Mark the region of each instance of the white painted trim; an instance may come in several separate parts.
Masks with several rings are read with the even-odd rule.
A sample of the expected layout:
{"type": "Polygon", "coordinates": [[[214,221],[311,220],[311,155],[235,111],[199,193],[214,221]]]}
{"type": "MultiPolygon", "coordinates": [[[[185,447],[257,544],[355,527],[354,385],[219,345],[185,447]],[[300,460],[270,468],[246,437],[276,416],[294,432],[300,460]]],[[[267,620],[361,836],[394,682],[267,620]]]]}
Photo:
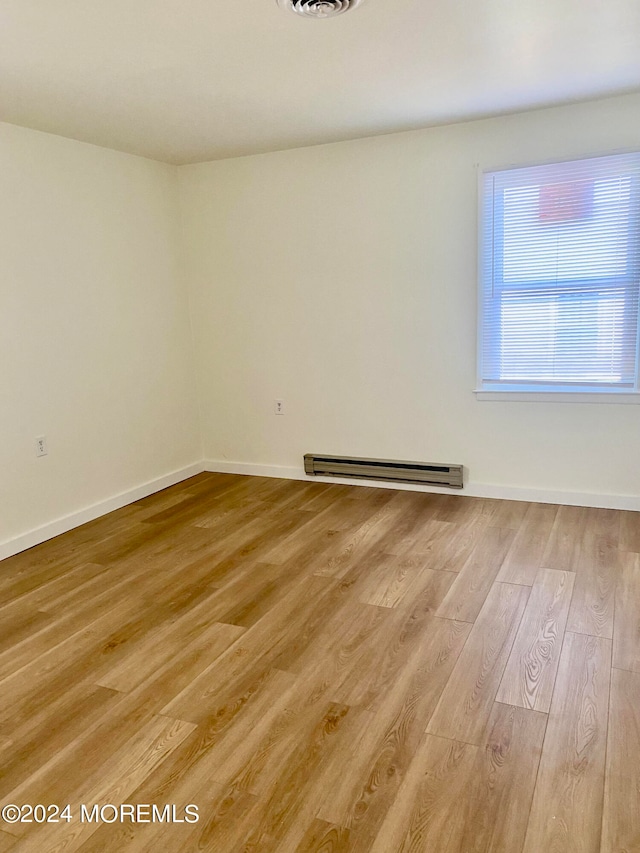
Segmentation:
{"type": "Polygon", "coordinates": [[[0,543],[0,560],[7,558],[115,510],[169,487],[206,470],[203,463],[199,462],[144,484],[68,515],[16,537],[0,543]]]}
{"type": "Polygon", "coordinates": [[[640,495],[622,495],[575,492],[518,487],[481,483],[469,483],[462,493],[472,496],[498,499],[577,506],[622,510],[640,511],[640,495]]]}
{"type": "Polygon", "coordinates": [[[630,392],[570,392],[520,391],[474,390],[477,400],[508,402],[546,402],[616,404],[640,404],[640,393],[630,392]]]}
{"type": "Polygon", "coordinates": [[[459,495],[541,503],[548,503],[625,510],[640,511],[640,495],[618,495],[574,492],[517,487],[484,483],[466,482],[463,490],[427,486],[345,478],[309,476],[304,473],[304,467],[268,465],[212,460],[204,460],[204,470],[211,472],[226,473],[330,483],[426,492],[430,493],[459,495]]]}
{"type": "Polygon", "coordinates": [[[244,463],[232,461],[214,460],[204,460],[204,471],[215,473],[221,473],[242,474],[252,476],[270,477],[283,479],[314,480],[321,482],[327,481],[332,478],[319,477],[309,478],[305,473],[303,467],[271,465],[265,465],[254,463],[244,463]]]}

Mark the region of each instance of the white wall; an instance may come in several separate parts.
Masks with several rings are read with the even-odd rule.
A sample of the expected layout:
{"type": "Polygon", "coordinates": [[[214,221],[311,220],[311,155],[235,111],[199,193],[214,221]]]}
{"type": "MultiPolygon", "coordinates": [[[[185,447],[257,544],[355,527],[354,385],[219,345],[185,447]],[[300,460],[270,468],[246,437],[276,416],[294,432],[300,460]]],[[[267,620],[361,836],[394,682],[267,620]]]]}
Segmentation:
{"type": "Polygon", "coordinates": [[[619,405],[478,402],[475,396],[477,169],[640,147],[640,95],[398,135],[178,168],[4,124],[0,133],[0,557],[154,487],[199,467],[203,456],[214,466],[299,474],[304,451],[464,463],[474,491],[564,498],[591,493],[595,502],[640,506],[640,407],[619,405]],[[36,459],[35,437],[46,433],[50,455],[36,459]],[[195,340],[196,395],[186,280],[195,340]],[[285,417],[273,415],[274,398],[286,401],[285,417]],[[197,396],[201,407],[202,444],[198,421],[197,396]]]}
{"type": "Polygon", "coordinates": [[[640,406],[614,404],[486,402],[474,397],[476,365],[477,163],[486,168],[582,156],[640,147],[640,95],[401,134],[180,168],[183,233],[188,259],[206,459],[299,469],[305,451],[465,464],[474,488],[487,492],[490,486],[540,490],[539,497],[553,492],[640,497],[640,406]],[[273,415],[274,398],[285,400],[286,416],[273,415]]]}
{"type": "Polygon", "coordinates": [[[37,132],[0,123],[0,509],[0,552],[2,543],[199,461],[202,454],[198,431],[187,298],[181,274],[177,243],[176,168],[37,132]],[[35,458],[35,438],[43,433],[48,437],[49,456],[35,458]]]}

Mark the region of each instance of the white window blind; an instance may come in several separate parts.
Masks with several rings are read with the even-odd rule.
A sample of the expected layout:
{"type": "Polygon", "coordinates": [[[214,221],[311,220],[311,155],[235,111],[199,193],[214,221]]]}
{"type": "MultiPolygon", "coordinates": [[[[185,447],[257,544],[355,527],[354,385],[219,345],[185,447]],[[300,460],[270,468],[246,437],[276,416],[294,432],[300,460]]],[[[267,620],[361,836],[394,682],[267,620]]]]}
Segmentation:
{"type": "Polygon", "coordinates": [[[484,173],[482,211],[480,322],[480,388],[486,390],[543,391],[638,391],[638,322],[640,279],[640,153],[484,173]]]}

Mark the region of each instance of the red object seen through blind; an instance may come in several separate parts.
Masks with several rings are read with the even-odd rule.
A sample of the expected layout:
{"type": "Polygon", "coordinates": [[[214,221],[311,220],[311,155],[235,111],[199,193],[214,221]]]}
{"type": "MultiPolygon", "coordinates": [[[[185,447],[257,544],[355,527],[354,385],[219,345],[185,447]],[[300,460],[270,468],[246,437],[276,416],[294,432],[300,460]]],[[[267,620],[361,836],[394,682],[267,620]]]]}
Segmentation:
{"type": "Polygon", "coordinates": [[[583,219],[591,215],[593,204],[593,180],[580,180],[547,185],[540,188],[539,203],[539,221],[550,224],[583,219]]]}

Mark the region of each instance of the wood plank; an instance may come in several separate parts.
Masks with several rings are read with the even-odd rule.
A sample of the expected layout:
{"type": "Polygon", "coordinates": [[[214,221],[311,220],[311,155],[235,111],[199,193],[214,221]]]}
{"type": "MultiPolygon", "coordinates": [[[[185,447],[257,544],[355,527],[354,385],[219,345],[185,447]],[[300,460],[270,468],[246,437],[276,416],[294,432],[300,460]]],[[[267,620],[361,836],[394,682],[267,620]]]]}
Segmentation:
{"type": "Polygon", "coordinates": [[[304,827],[299,824],[300,813],[304,812],[306,788],[318,777],[322,778],[332,755],[335,763],[340,751],[336,751],[336,744],[344,746],[340,736],[349,717],[349,707],[330,702],[318,720],[311,720],[312,725],[303,725],[303,735],[295,744],[290,759],[280,772],[276,773],[266,795],[264,812],[251,829],[244,842],[249,850],[254,849],[270,853],[275,853],[288,847],[295,849],[294,844],[284,842],[285,836],[291,835],[295,838],[304,833],[304,827]]]}
{"type": "Polygon", "coordinates": [[[534,795],[524,849],[524,853],[538,853],[545,850],[571,851],[577,853],[599,853],[603,801],[611,654],[611,640],[566,632],[534,795]]]}
{"type": "MultiPolygon", "coordinates": [[[[177,825],[170,827],[167,833],[167,827],[159,827],[153,834],[146,832],[139,832],[140,844],[127,845],[127,850],[139,850],[145,853],[156,853],[160,850],[175,851],[175,853],[192,853],[192,851],[240,851],[243,838],[247,835],[247,828],[260,813],[260,804],[257,798],[237,787],[227,789],[212,797],[210,792],[213,787],[211,783],[205,785],[191,798],[200,800],[203,794],[205,805],[203,812],[205,819],[197,824],[189,831],[185,831],[185,827],[177,825]]],[[[85,853],[104,853],[104,846],[96,846],[94,850],[85,853]]],[[[118,853],[121,848],[113,846],[113,853],[118,853]]]]}
{"type": "Polygon", "coordinates": [[[246,631],[242,638],[225,652],[167,704],[162,710],[163,714],[180,719],[188,717],[191,722],[200,723],[214,713],[224,702],[225,690],[230,690],[228,697],[243,703],[256,692],[273,667],[273,661],[291,633],[296,631],[305,621],[314,604],[314,594],[326,590],[326,585],[333,582],[325,577],[304,578],[274,607],[268,624],[259,623],[246,631]]]}
{"type": "Polygon", "coordinates": [[[168,488],[131,504],[131,507],[137,509],[135,517],[137,521],[146,521],[151,516],[165,509],[176,506],[188,498],[193,496],[193,494],[184,489],[176,492],[172,488],[168,488]]]}
{"type": "Polygon", "coordinates": [[[315,574],[335,578],[343,578],[353,566],[355,562],[370,553],[378,551],[386,552],[383,540],[401,520],[402,508],[395,500],[391,500],[380,508],[366,521],[354,531],[347,531],[339,540],[341,547],[338,553],[331,557],[325,566],[316,570],[315,574]]]}
{"type": "MultiPolygon", "coordinates": [[[[171,662],[200,649],[206,650],[206,661],[210,665],[231,645],[243,635],[244,631],[241,627],[220,623],[210,624],[204,613],[204,608],[194,608],[184,619],[145,636],[144,640],[116,665],[99,677],[99,685],[122,692],[130,692],[171,662]]],[[[207,598],[204,603],[204,607],[211,603],[207,598]]]]}
{"type": "Polygon", "coordinates": [[[448,848],[463,853],[488,853],[494,851],[520,851],[524,842],[534,788],[547,722],[547,715],[538,712],[496,703],[493,708],[488,725],[488,734],[478,754],[466,788],[461,806],[463,812],[462,819],[457,822],[448,848]]]}
{"type": "MultiPolygon", "coordinates": [[[[269,676],[268,683],[244,709],[232,726],[220,732],[210,747],[214,768],[209,771],[215,780],[227,788],[241,778],[243,789],[255,793],[261,792],[260,776],[268,772],[264,766],[274,763],[274,754],[277,750],[276,742],[280,736],[290,745],[290,740],[283,732],[293,715],[292,708],[302,714],[312,702],[304,702],[305,697],[301,697],[300,684],[293,674],[275,670],[269,676]]],[[[265,781],[263,788],[269,787],[265,781]]]]}
{"type": "Polygon", "coordinates": [[[588,518],[588,511],[586,507],[562,506],[558,509],[552,530],[541,563],[541,567],[569,571],[575,571],[578,564],[580,549],[587,528],[588,518]]]}
{"type": "Polygon", "coordinates": [[[455,578],[455,573],[437,572],[424,567],[422,559],[413,557],[390,555],[386,558],[376,562],[373,569],[360,585],[359,601],[377,606],[396,608],[405,600],[412,602],[422,595],[426,589],[444,588],[447,592],[455,578]]]}
{"type": "Polygon", "coordinates": [[[402,522],[394,529],[391,541],[385,542],[385,550],[399,557],[410,556],[415,552],[420,552],[429,530],[430,524],[434,517],[438,507],[438,495],[408,492],[399,492],[396,498],[396,502],[402,513],[402,522]]]}
{"type": "Polygon", "coordinates": [[[433,570],[459,573],[464,566],[476,547],[479,539],[486,527],[486,519],[475,514],[468,517],[461,516],[459,522],[443,521],[437,517],[428,523],[429,541],[422,545],[422,552],[426,558],[424,566],[433,570]]]}
{"type": "MultiPolygon", "coordinates": [[[[193,681],[207,664],[208,645],[206,636],[198,648],[195,643],[162,667],[132,692],[118,695],[118,699],[110,702],[102,715],[76,728],[75,736],[69,741],[60,743],[57,752],[50,756],[44,754],[42,765],[20,783],[16,793],[23,797],[24,802],[40,802],[40,797],[46,794],[50,802],[71,801],[73,794],[94,771],[96,765],[103,761],[105,746],[112,753],[117,750],[173,697],[193,681]]],[[[12,788],[2,790],[7,796],[11,795],[12,788]]]]}
{"type": "Polygon", "coordinates": [[[13,610],[10,614],[6,613],[1,614],[0,629],[0,654],[12,648],[23,641],[28,640],[42,629],[54,621],[54,616],[35,610],[21,608],[20,610],[13,610]]]}
{"type": "Polygon", "coordinates": [[[557,515],[558,507],[554,505],[544,504],[530,504],[522,523],[504,560],[497,578],[498,582],[532,585],[540,567],[557,515]]]}
{"type": "Polygon", "coordinates": [[[154,803],[161,806],[167,803],[185,804],[192,803],[198,806],[198,822],[192,825],[163,823],[147,824],[116,824],[100,826],[79,848],[80,853],[120,853],[123,849],[129,853],[155,853],[160,850],[175,853],[190,853],[197,850],[239,851],[241,842],[249,827],[259,814],[260,804],[257,798],[236,786],[224,788],[207,776],[197,759],[194,759],[193,774],[185,771],[193,768],[186,756],[193,757],[194,752],[201,758],[199,734],[197,729],[169,755],[158,769],[159,783],[152,774],[136,789],[131,798],[133,802],[154,803]],[[165,770],[168,764],[172,769],[172,779],[168,781],[169,774],[165,770]]]}
{"type": "Polygon", "coordinates": [[[375,571],[369,576],[359,598],[362,603],[391,608],[396,607],[411,590],[414,583],[422,572],[412,562],[389,554],[387,560],[377,566],[375,571]]]}
{"type": "Polygon", "coordinates": [[[480,744],[491,712],[494,700],[529,594],[529,588],[518,585],[494,584],[475,623],[427,728],[429,733],[473,744],[480,744]]]}
{"type": "Polygon", "coordinates": [[[513,531],[494,527],[489,527],[484,530],[468,560],[462,568],[437,612],[438,616],[462,621],[473,622],[480,611],[514,537],[513,531]]]}
{"type": "Polygon", "coordinates": [[[586,538],[594,540],[600,538],[604,538],[614,547],[619,547],[620,543],[622,512],[609,509],[593,507],[589,507],[587,510],[586,538]]]}
{"type": "MultiPolygon", "coordinates": [[[[359,604],[349,608],[351,618],[347,625],[339,619],[331,621],[329,630],[319,633],[296,660],[293,669],[313,692],[316,679],[320,678],[323,685],[332,684],[331,695],[333,700],[346,705],[356,705],[351,697],[361,698],[367,689],[361,685],[361,679],[367,680],[367,688],[369,684],[371,649],[386,638],[391,646],[397,637],[395,630],[397,623],[388,609],[359,604]]],[[[416,647],[409,642],[399,653],[409,655],[416,647]]],[[[363,702],[358,700],[357,705],[363,706],[363,702]]]]}
{"type": "Polygon", "coordinates": [[[497,500],[491,502],[491,507],[488,522],[490,526],[518,531],[530,510],[533,505],[525,501],[497,500]]]}
{"type": "Polygon", "coordinates": [[[216,544],[216,556],[238,557],[247,558],[258,553],[264,554],[267,547],[276,545],[287,540],[289,536],[296,533],[303,526],[314,520],[314,515],[295,510],[280,511],[270,506],[266,511],[262,509],[252,511],[256,516],[237,526],[234,513],[226,526],[233,529],[221,537],[213,526],[206,528],[207,534],[216,544]]]}
{"type": "Polygon", "coordinates": [[[16,837],[1,830],[0,831],[0,853],[8,853],[8,851],[12,850],[17,842],[16,837]]]}
{"type": "Polygon", "coordinates": [[[0,720],[3,725],[37,713],[42,702],[42,695],[45,691],[50,703],[66,692],[70,686],[92,676],[97,681],[106,669],[118,662],[146,631],[153,631],[158,623],[175,616],[198,601],[206,587],[195,585],[160,605],[144,604],[134,597],[109,610],[99,619],[90,623],[84,630],[69,633],[64,640],[9,674],[2,681],[4,689],[0,696],[0,720]]]}
{"type": "MultiPolygon", "coordinates": [[[[344,753],[361,727],[361,721],[351,713],[340,712],[339,731],[329,738],[320,735],[328,709],[344,709],[348,707],[331,701],[331,680],[326,674],[334,669],[330,662],[323,660],[324,666],[299,678],[277,670],[272,673],[269,684],[244,705],[235,699],[227,700],[223,693],[219,700],[224,704],[201,725],[202,735],[188,752],[189,776],[184,782],[198,790],[198,778],[215,777],[226,790],[241,789],[259,797],[259,804],[246,831],[264,822],[260,835],[260,849],[293,849],[303,835],[317,808],[318,792],[333,788],[337,774],[341,773],[344,753]],[[287,817],[270,826],[270,812],[283,807],[287,817]],[[288,790],[286,779],[291,772],[297,774],[293,792],[288,790]],[[231,712],[233,717],[231,727],[223,723],[231,712]],[[300,761],[292,760],[292,754],[301,756],[300,761]]],[[[352,637],[345,637],[342,647],[335,649],[335,656],[341,657],[342,648],[350,649],[352,637]]],[[[170,766],[167,770],[167,780],[174,779],[181,772],[170,766]]],[[[183,787],[172,796],[184,796],[183,787]]]]}
{"type": "Polygon", "coordinates": [[[640,744],[640,673],[612,669],[610,707],[602,832],[601,853],[628,853],[640,849],[640,744]]]}
{"type": "Polygon", "coordinates": [[[351,848],[349,841],[350,835],[349,830],[314,818],[301,842],[296,847],[295,853],[350,853],[351,848]]]}
{"type": "Polygon", "coordinates": [[[621,554],[622,568],[616,591],[613,654],[613,666],[617,668],[640,672],[640,555],[633,553],[621,554]]]}
{"type": "Polygon", "coordinates": [[[544,569],[539,572],[533,587],[496,697],[496,701],[544,712],[549,712],[574,583],[573,573],[544,569]]]}
{"type": "Polygon", "coordinates": [[[480,748],[467,744],[426,734],[423,738],[397,796],[385,819],[369,853],[414,853],[418,851],[448,853],[450,840],[461,818],[461,803],[480,748]]]}
{"type": "MultiPolygon", "coordinates": [[[[324,535],[330,531],[349,530],[350,525],[347,519],[348,506],[344,507],[344,502],[329,502],[327,506],[317,512],[294,510],[283,512],[278,535],[274,535],[274,521],[266,517],[263,533],[250,543],[252,551],[260,551],[264,562],[285,564],[290,563],[310,549],[310,544],[322,539],[324,535]],[[292,514],[296,520],[295,525],[289,520],[292,514]]],[[[358,511],[354,517],[368,516],[367,512],[358,511]]],[[[353,501],[354,505],[360,509],[360,503],[353,501]]],[[[244,548],[243,553],[248,551],[244,548]]]]}
{"type": "MultiPolygon", "coordinates": [[[[311,605],[305,600],[305,614],[294,630],[289,632],[273,658],[273,667],[299,674],[306,671],[311,663],[326,659],[326,654],[331,655],[334,648],[347,637],[353,636],[353,628],[357,631],[353,640],[358,644],[362,635],[373,636],[378,625],[387,624],[392,615],[388,609],[365,605],[358,601],[356,595],[356,582],[344,581],[338,583],[324,579],[325,589],[321,590],[311,605]]],[[[367,560],[363,566],[364,571],[370,565],[367,560]]]]}
{"type": "Polygon", "coordinates": [[[27,589],[34,589],[46,582],[61,575],[67,570],[92,561],[89,555],[95,549],[96,544],[111,536],[120,536],[127,539],[135,532],[144,528],[135,521],[136,509],[129,506],[116,511],[4,560],[1,562],[0,585],[3,601],[7,601],[10,595],[21,595],[27,589]]]}
{"type": "Polygon", "coordinates": [[[35,712],[21,718],[20,724],[11,728],[13,739],[7,749],[0,749],[0,792],[10,791],[25,781],[45,763],[56,759],[62,751],[77,738],[80,731],[90,728],[111,709],[117,700],[117,693],[87,682],[80,682],[58,698],[44,703],[40,702],[35,712]]]}
{"type": "Polygon", "coordinates": [[[26,597],[46,583],[57,580],[68,571],[89,560],[81,559],[72,552],[65,554],[64,558],[57,559],[52,557],[48,559],[44,555],[41,562],[31,558],[36,565],[32,566],[25,562],[25,567],[13,573],[5,563],[10,563],[14,558],[2,562],[2,572],[0,576],[0,598],[5,606],[26,597]]]}
{"type": "MultiPolygon", "coordinates": [[[[303,841],[306,830],[316,817],[317,806],[324,792],[334,787],[340,777],[344,764],[344,755],[363,723],[364,713],[352,708],[350,716],[341,726],[341,731],[329,741],[325,740],[326,746],[318,763],[313,766],[302,785],[295,807],[289,810],[289,827],[277,825],[269,834],[273,841],[270,848],[273,853],[294,850],[303,841]]],[[[358,846],[352,843],[352,831],[348,832],[350,853],[356,853],[358,846]]],[[[286,773],[290,772],[287,762],[286,773]]]]}
{"type": "Polygon", "coordinates": [[[621,525],[620,536],[620,550],[627,552],[640,553],[640,513],[628,511],[620,513],[620,521],[621,525]]]}
{"type": "Polygon", "coordinates": [[[178,525],[167,525],[159,526],[144,522],[136,522],[127,535],[120,534],[109,537],[83,550],[85,562],[101,564],[106,566],[117,565],[131,561],[141,562],[147,559],[170,555],[174,561],[177,556],[186,557],[211,547],[213,537],[205,531],[178,525]]]}
{"type": "Polygon", "coordinates": [[[364,725],[351,746],[349,759],[335,785],[325,795],[316,815],[329,822],[348,827],[352,832],[351,840],[354,850],[368,850],[389,808],[395,799],[447,678],[455,663],[456,653],[461,647],[468,630],[467,624],[432,618],[419,643],[414,648],[411,656],[364,725]]]}
{"type": "MultiPolygon", "coordinates": [[[[34,712],[41,703],[44,689],[50,702],[57,686],[65,689],[73,676],[77,678],[80,672],[86,676],[97,651],[105,642],[118,623],[121,613],[107,614],[99,625],[91,624],[83,630],[65,632],[62,638],[55,636],[55,641],[49,650],[45,640],[52,634],[46,629],[33,636],[34,643],[22,644],[17,648],[15,666],[9,658],[0,662],[0,720],[3,726],[9,720],[34,712]]],[[[135,608],[132,602],[126,614],[121,614],[124,624],[135,608]]],[[[74,623],[73,628],[79,628],[79,623],[74,623]]]]}
{"type": "Polygon", "coordinates": [[[486,522],[491,515],[492,509],[495,504],[493,500],[467,496],[463,494],[449,494],[440,496],[435,516],[436,520],[462,524],[474,523],[478,521],[486,522]]]}
{"type": "Polygon", "coordinates": [[[251,502],[259,501],[263,487],[277,487],[279,482],[258,477],[253,484],[246,478],[241,478],[236,475],[222,475],[213,480],[209,480],[203,488],[196,488],[182,502],[160,509],[154,513],[147,515],[145,522],[153,526],[166,524],[180,526],[197,522],[215,507],[217,508],[232,504],[238,507],[237,498],[242,499],[248,492],[251,502]]]}
{"type": "Polygon", "coordinates": [[[4,601],[0,608],[0,615],[3,620],[17,609],[21,611],[26,607],[40,610],[50,602],[55,602],[58,597],[75,589],[95,576],[106,571],[105,566],[94,564],[83,564],[63,571],[55,577],[47,582],[42,583],[20,596],[13,598],[10,602],[4,601]]]}
{"type": "MultiPolygon", "coordinates": [[[[120,751],[111,756],[106,751],[103,762],[96,768],[92,777],[87,779],[79,798],[72,803],[72,814],[80,815],[80,802],[88,804],[119,804],[127,801],[128,797],[136,788],[195,728],[192,724],[156,717],[139,729],[120,751]]],[[[78,818],[70,823],[40,825],[30,832],[27,824],[18,825],[22,834],[28,834],[26,841],[17,848],[27,851],[43,851],[54,847],[68,851],[77,850],[85,839],[97,829],[97,823],[82,822],[78,818]]],[[[19,789],[12,795],[19,798],[19,789]]]]}
{"type": "MultiPolygon", "coordinates": [[[[145,783],[136,793],[145,802],[166,801],[202,803],[201,822],[192,833],[179,832],[175,850],[205,849],[231,851],[242,849],[242,840],[264,820],[266,834],[261,836],[259,849],[294,849],[314,817],[318,793],[331,786],[340,770],[345,749],[352,742],[360,724],[351,713],[339,714],[332,724],[331,709],[341,708],[327,699],[327,684],[323,694],[312,687],[310,696],[306,691],[307,680],[296,683],[293,675],[275,672],[269,693],[262,705],[246,706],[234,715],[233,731],[220,731],[215,716],[197,729],[191,738],[164,763],[154,783],[145,783]],[[237,765],[232,778],[220,767],[220,757],[225,755],[237,765]],[[275,823],[275,837],[271,837],[267,825],[276,811],[283,817],[275,823]],[[228,777],[223,785],[216,781],[209,796],[212,775],[228,777]],[[287,786],[287,775],[294,773],[295,782],[287,786]],[[307,757],[292,761],[292,753],[307,757]],[[280,785],[280,796],[273,794],[280,785]],[[259,798],[250,789],[260,791],[259,798]],[[253,741],[247,749],[246,739],[253,741]]],[[[125,838],[127,849],[138,850],[175,849],[169,845],[175,835],[152,835],[152,842],[147,841],[148,833],[136,833],[133,840],[125,838]]],[[[117,851],[123,848],[114,843],[105,849],[117,851]]],[[[90,850],[102,853],[103,848],[96,844],[90,850]]]]}
{"type": "MultiPolygon", "coordinates": [[[[334,701],[332,672],[349,671],[358,666],[358,655],[351,652],[353,646],[364,645],[361,633],[356,630],[332,647],[325,660],[290,682],[291,674],[278,672],[272,677],[284,685],[277,695],[272,693],[270,707],[259,717],[259,699],[255,704],[256,711],[243,713],[242,719],[232,732],[215,746],[215,777],[226,784],[239,784],[254,794],[266,796],[281,777],[290,771],[291,751],[308,740],[329,705],[347,709],[349,705],[334,701]],[[237,741],[237,730],[248,717],[251,712],[256,722],[241,743],[237,741]],[[343,661],[346,652],[351,661],[346,667],[343,661]]],[[[334,766],[334,777],[323,781],[327,773],[331,773],[331,763],[323,760],[323,771],[318,779],[308,781],[318,786],[319,792],[313,802],[313,817],[326,790],[334,790],[338,783],[338,777],[344,773],[343,758],[366,728],[364,712],[352,710],[341,724],[342,733],[333,746],[337,760],[334,766]]]]}
{"type": "Polygon", "coordinates": [[[471,629],[471,624],[436,618],[432,615],[447,588],[437,581],[442,577],[448,578],[447,573],[433,572],[435,582],[423,590],[422,594],[415,599],[413,606],[380,626],[375,643],[371,643],[356,670],[352,671],[334,693],[338,700],[375,711],[385,701],[389,693],[394,691],[417,649],[421,656],[420,667],[431,674],[431,680],[428,690],[437,700],[471,629]]]}
{"type": "Polygon", "coordinates": [[[407,492],[396,492],[395,496],[383,506],[381,510],[388,509],[387,521],[392,520],[392,524],[382,526],[378,525],[380,536],[375,539],[367,538],[367,544],[366,553],[371,553],[371,545],[376,552],[381,552],[398,557],[403,557],[413,548],[416,538],[421,536],[433,514],[434,510],[431,494],[427,496],[419,494],[419,498],[415,500],[415,493],[407,492]]]}
{"type": "Polygon", "coordinates": [[[300,573],[294,567],[287,565],[259,563],[252,574],[247,578],[243,578],[241,583],[230,584],[218,592],[211,605],[218,621],[243,627],[249,628],[270,612],[277,602],[284,598],[289,590],[297,581],[300,573]]]}
{"type": "Polygon", "coordinates": [[[566,630],[612,639],[614,627],[614,605],[616,585],[621,571],[619,552],[617,546],[606,536],[588,537],[580,552],[572,601],[566,630]]]}

